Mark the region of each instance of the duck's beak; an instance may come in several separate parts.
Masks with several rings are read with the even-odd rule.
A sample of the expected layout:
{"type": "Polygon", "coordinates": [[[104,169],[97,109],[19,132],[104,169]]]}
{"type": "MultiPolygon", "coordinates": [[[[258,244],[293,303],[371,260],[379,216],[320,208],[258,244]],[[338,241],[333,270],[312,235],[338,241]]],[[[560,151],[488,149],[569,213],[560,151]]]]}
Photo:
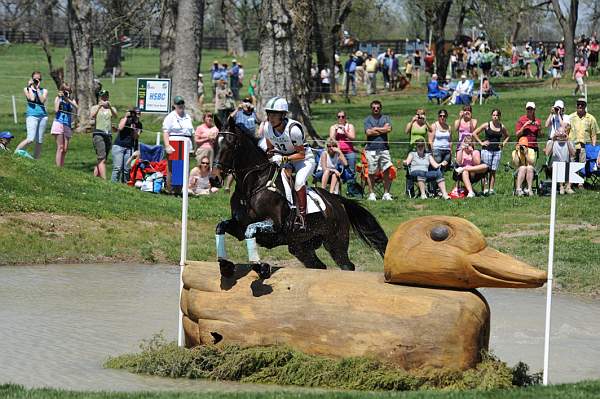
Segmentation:
{"type": "Polygon", "coordinates": [[[510,256],[504,254],[492,248],[487,247],[481,251],[474,254],[468,255],[468,259],[477,278],[479,287],[527,288],[542,287],[547,280],[547,273],[526,264],[510,256]]]}

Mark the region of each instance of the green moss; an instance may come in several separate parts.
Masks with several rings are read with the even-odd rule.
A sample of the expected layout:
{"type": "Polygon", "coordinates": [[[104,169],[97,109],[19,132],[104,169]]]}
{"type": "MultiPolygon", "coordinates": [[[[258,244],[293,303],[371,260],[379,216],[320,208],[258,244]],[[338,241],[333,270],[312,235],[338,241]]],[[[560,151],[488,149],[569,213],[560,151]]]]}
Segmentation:
{"type": "Polygon", "coordinates": [[[272,346],[243,348],[238,346],[204,346],[192,349],[179,348],[175,342],[166,342],[160,334],[140,345],[141,352],[110,358],[105,364],[105,368],[124,369],[132,372],[176,378],[201,378],[258,383],[375,391],[397,391],[439,389],[458,390],[475,389],[486,390],[511,388],[516,385],[530,385],[535,380],[527,374],[527,366],[520,364],[517,369],[512,369],[491,354],[486,354],[476,368],[465,371],[427,368],[408,372],[386,363],[369,358],[357,357],[338,360],[320,356],[308,355],[285,346],[272,346]]]}

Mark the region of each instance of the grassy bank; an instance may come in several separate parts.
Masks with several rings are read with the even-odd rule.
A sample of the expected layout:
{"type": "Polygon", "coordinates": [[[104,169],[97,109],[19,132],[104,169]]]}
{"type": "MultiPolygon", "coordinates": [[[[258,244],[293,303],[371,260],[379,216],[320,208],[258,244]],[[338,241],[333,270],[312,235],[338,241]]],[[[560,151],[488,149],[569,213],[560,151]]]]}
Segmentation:
{"type": "MultiPolygon", "coordinates": [[[[64,170],[54,167],[55,143],[47,133],[41,160],[35,161],[14,158],[8,154],[0,154],[0,234],[3,238],[3,249],[0,254],[0,264],[27,264],[31,263],[121,261],[144,262],[174,262],[178,261],[180,198],[147,194],[122,186],[94,179],[91,174],[95,159],[90,135],[76,134],[72,140],[64,170]]],[[[438,200],[414,200],[403,197],[404,179],[401,172],[391,191],[396,199],[392,202],[365,203],[381,222],[386,232],[390,233],[403,221],[423,215],[442,214],[465,217],[480,227],[491,245],[543,269],[547,261],[547,233],[549,217],[549,198],[516,198],[511,195],[512,174],[501,169],[498,178],[498,196],[446,202],[438,200]]],[[[565,291],[591,294],[600,292],[600,217],[598,192],[585,192],[559,198],[555,265],[556,281],[565,291]]],[[[12,147],[25,136],[22,101],[18,103],[20,124],[13,125],[10,95],[14,94],[23,101],[20,93],[32,69],[40,69],[46,73],[46,85],[50,86],[42,51],[34,46],[14,46],[1,52],[0,66],[11,73],[0,77],[3,92],[0,96],[0,130],[11,130],[17,137],[12,147]]],[[[199,260],[215,259],[213,228],[219,220],[230,217],[226,192],[211,197],[191,199],[188,258],[199,260]]],[[[541,88],[502,87],[499,99],[474,108],[474,116],[481,121],[486,121],[492,108],[501,108],[504,122],[510,129],[521,112],[526,99],[538,103],[539,115],[543,119],[555,98],[565,98],[569,112],[575,109],[567,85],[550,95],[546,85],[541,88]]],[[[154,76],[159,65],[156,50],[134,49],[126,54],[124,68],[131,76],[118,79],[114,87],[107,78],[104,82],[121,114],[134,100],[135,76],[154,76]]],[[[404,92],[381,95],[385,112],[392,116],[394,128],[391,140],[405,141],[404,127],[418,106],[426,106],[430,121],[440,107],[427,102],[422,86],[417,85],[404,92]]],[[[325,135],[338,108],[343,108],[358,127],[358,139],[363,140],[361,121],[368,113],[369,98],[352,98],[351,104],[340,102],[328,105],[314,104],[313,121],[320,134],[325,135]]],[[[382,270],[382,260],[356,240],[351,241],[350,256],[361,270],[382,270]]],[[[153,142],[161,121],[153,116],[144,115],[143,141],[153,142]]],[[[284,247],[260,254],[268,261],[288,261],[291,257],[284,247]]],[[[228,238],[229,253],[238,261],[245,261],[245,248],[228,238]]],[[[594,84],[590,88],[590,111],[595,113],[595,102],[600,96],[600,88],[594,84]]],[[[215,58],[223,60],[223,53],[213,51],[203,54],[203,68],[215,58]]],[[[245,61],[247,74],[256,69],[256,54],[250,53],[245,61]]],[[[392,155],[398,160],[406,154],[406,145],[392,146],[392,155]]],[[[323,250],[318,253],[329,266],[334,264],[323,250]]],[[[458,115],[458,107],[449,107],[451,119],[458,115]]],[[[509,150],[504,151],[502,163],[509,161],[509,150]]],[[[65,50],[58,50],[54,58],[61,59],[65,50]]],[[[101,69],[101,55],[97,55],[96,66],[101,69]]]]}

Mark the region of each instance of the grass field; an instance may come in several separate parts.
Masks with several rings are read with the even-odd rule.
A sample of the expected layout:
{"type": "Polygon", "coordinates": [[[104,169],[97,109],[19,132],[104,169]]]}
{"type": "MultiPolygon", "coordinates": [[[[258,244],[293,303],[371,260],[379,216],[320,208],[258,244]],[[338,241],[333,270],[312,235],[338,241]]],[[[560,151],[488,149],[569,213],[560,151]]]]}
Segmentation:
{"type": "MultiPolygon", "coordinates": [[[[0,264],[112,261],[175,262],[178,258],[180,198],[145,194],[133,189],[92,178],[91,173],[95,158],[89,135],[79,134],[73,138],[64,169],[60,170],[53,166],[55,143],[47,131],[41,160],[36,162],[12,157],[8,154],[0,155],[0,213],[0,232],[6,244],[0,256],[0,264]]],[[[549,217],[549,198],[518,198],[511,196],[512,174],[499,171],[498,194],[494,197],[452,201],[406,199],[403,194],[404,178],[401,172],[392,189],[396,201],[366,204],[390,234],[400,222],[423,215],[444,214],[465,217],[480,227],[493,246],[543,268],[547,260],[547,233],[549,217]]],[[[568,292],[598,293],[600,285],[600,252],[598,192],[584,192],[559,198],[557,218],[556,274],[558,285],[568,292]]],[[[31,44],[0,50],[0,65],[6,73],[0,76],[0,130],[11,130],[17,137],[12,143],[13,148],[25,135],[23,111],[25,106],[21,91],[32,69],[42,70],[50,87],[46,64],[41,49],[31,44]],[[14,94],[18,98],[19,125],[13,125],[10,98],[14,94]]],[[[574,100],[569,94],[572,84],[564,82],[560,91],[550,91],[547,83],[533,87],[527,82],[498,81],[500,97],[474,109],[474,117],[485,122],[492,108],[501,108],[504,122],[511,130],[526,101],[537,102],[540,117],[545,118],[554,98],[565,98],[568,111],[574,110],[574,100]]],[[[227,193],[221,193],[208,198],[191,199],[189,259],[214,260],[213,228],[217,222],[229,216],[227,193]]],[[[102,80],[121,114],[133,103],[135,95],[135,77],[154,76],[158,68],[157,50],[131,49],[126,52],[124,68],[131,76],[118,79],[114,87],[108,79],[102,80]]],[[[384,102],[384,112],[392,116],[394,128],[391,141],[406,141],[404,127],[418,106],[426,106],[430,121],[439,107],[426,101],[423,86],[416,85],[401,93],[383,93],[378,97],[384,102]]],[[[360,140],[362,120],[368,113],[369,98],[357,97],[346,103],[342,101],[327,105],[315,104],[313,108],[315,127],[324,136],[338,109],[346,109],[351,122],[357,124],[360,140]]],[[[361,270],[382,270],[382,260],[354,239],[351,246],[351,257],[361,270]]],[[[153,142],[161,121],[155,116],[144,116],[144,141],[153,142]]],[[[291,258],[284,247],[261,254],[268,260],[285,260],[291,258]]],[[[590,86],[590,111],[594,114],[596,102],[600,96],[600,87],[593,81],[590,86]]],[[[203,70],[215,59],[225,60],[223,52],[208,51],[203,54],[203,70]]],[[[245,261],[245,248],[229,239],[230,251],[240,261],[245,261]]],[[[257,69],[256,53],[249,53],[244,62],[248,75],[257,69]]],[[[406,146],[401,144],[392,146],[392,155],[397,160],[405,156],[406,146]]],[[[55,60],[62,60],[65,49],[56,49],[55,60]]],[[[452,119],[458,115],[458,107],[448,106],[452,119]]],[[[102,54],[97,54],[96,71],[102,68],[102,54]]],[[[332,266],[332,260],[322,251],[324,261],[332,266]]],[[[510,157],[506,149],[501,163],[506,163],[510,157]]],[[[56,93],[51,87],[50,99],[56,93]]]]}

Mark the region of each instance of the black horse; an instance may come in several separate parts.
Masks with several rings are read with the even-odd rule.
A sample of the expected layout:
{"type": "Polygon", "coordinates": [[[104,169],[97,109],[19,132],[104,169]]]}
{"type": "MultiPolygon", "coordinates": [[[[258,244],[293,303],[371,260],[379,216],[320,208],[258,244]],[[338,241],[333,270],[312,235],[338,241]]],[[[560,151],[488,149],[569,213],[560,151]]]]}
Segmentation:
{"type": "Polygon", "coordinates": [[[306,232],[295,232],[292,228],[295,210],[291,209],[286,198],[283,184],[280,176],[281,168],[270,161],[255,139],[246,133],[229,118],[225,127],[220,127],[217,152],[216,173],[232,173],[236,182],[230,201],[232,215],[231,219],[220,222],[216,228],[218,254],[221,272],[224,277],[231,277],[234,272],[234,264],[226,259],[224,244],[224,234],[228,233],[240,240],[246,239],[250,260],[254,264],[254,268],[262,278],[269,278],[271,271],[270,265],[260,262],[256,250],[250,247],[256,244],[268,248],[287,245],[289,252],[309,268],[325,269],[326,265],[318,258],[315,252],[322,244],[329,253],[337,265],[343,270],[354,270],[355,266],[348,257],[348,249],[351,227],[364,242],[374,249],[383,257],[388,241],[387,236],[374,216],[366,209],[354,201],[319,188],[315,189],[324,201],[326,208],[320,212],[309,214],[306,219],[307,227],[306,232]]]}

